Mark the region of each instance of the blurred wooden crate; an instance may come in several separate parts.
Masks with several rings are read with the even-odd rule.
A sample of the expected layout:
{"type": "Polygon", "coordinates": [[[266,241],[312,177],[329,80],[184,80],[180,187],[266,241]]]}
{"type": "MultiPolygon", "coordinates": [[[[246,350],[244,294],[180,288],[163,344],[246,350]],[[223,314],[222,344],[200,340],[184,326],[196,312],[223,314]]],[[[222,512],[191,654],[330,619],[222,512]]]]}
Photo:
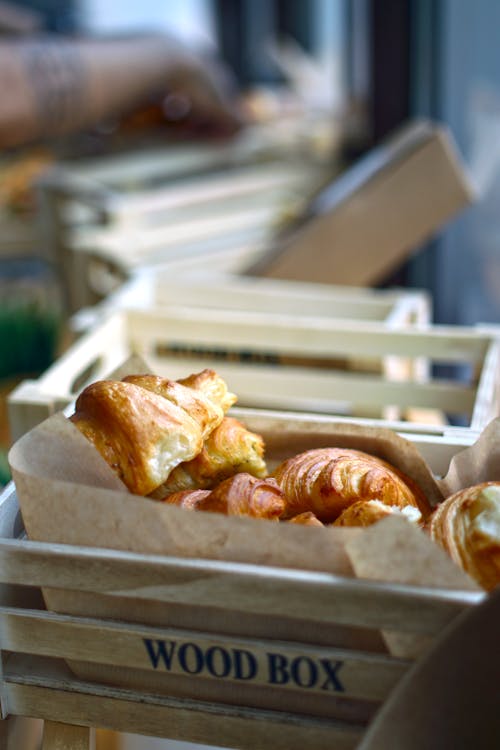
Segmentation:
{"type": "Polygon", "coordinates": [[[73,318],[73,326],[79,330],[97,322],[110,312],[126,308],[137,308],[147,310],[176,307],[175,306],[256,312],[272,316],[281,315],[315,317],[385,323],[388,327],[403,325],[427,326],[431,321],[431,299],[426,291],[415,289],[380,289],[269,279],[238,274],[229,270],[222,271],[210,264],[208,269],[189,269],[181,265],[178,272],[176,264],[168,263],[153,267],[149,266],[134,271],[130,279],[95,307],[76,314],[73,318]]]}
{"type": "MultiPolygon", "coordinates": [[[[80,338],[38,381],[25,381],[10,395],[8,403],[11,431],[14,439],[47,416],[66,406],[86,384],[106,376],[133,354],[141,355],[153,372],[173,379],[209,367],[217,370],[238,395],[240,406],[280,409],[382,419],[411,419],[412,409],[449,416],[449,422],[477,431],[498,414],[498,372],[499,342],[497,329],[436,326],[422,330],[408,326],[389,328],[383,323],[303,316],[281,315],[243,311],[176,307],[150,311],[137,309],[117,311],[80,338]],[[451,367],[455,377],[436,377],[431,368],[435,365],[451,367]],[[369,367],[353,369],[354,363],[361,363],[367,358],[369,367]],[[388,360],[399,365],[393,369],[383,365],[388,360]],[[375,372],[372,365],[375,359],[381,364],[375,372]],[[409,363],[402,373],[399,362],[409,363]],[[429,366],[422,371],[422,360],[429,366]]],[[[434,430],[430,422],[425,427],[434,430]]]]}
{"type": "Polygon", "coordinates": [[[232,253],[242,247],[247,249],[246,266],[256,260],[262,251],[262,241],[283,215],[305,199],[321,180],[326,168],[312,158],[310,149],[305,151],[253,138],[251,131],[242,141],[216,146],[181,146],[59,165],[40,180],[41,219],[47,252],[61,269],[71,312],[98,301],[127,278],[132,270],[144,264],[191,259],[191,263],[212,263],[209,256],[226,250],[226,261],[231,265],[232,253]]]}

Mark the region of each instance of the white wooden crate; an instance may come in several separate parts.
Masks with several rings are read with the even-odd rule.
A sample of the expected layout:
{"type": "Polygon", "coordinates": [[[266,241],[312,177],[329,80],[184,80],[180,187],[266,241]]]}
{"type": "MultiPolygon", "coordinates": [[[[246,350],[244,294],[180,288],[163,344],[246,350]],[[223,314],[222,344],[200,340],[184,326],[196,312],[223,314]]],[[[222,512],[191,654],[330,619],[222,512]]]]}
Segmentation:
{"type": "Polygon", "coordinates": [[[99,304],[76,313],[72,320],[72,328],[79,331],[96,323],[107,313],[125,308],[155,309],[175,306],[256,312],[277,315],[305,316],[378,322],[385,323],[388,327],[407,324],[424,326],[431,322],[431,300],[427,291],[416,289],[379,289],[260,278],[218,269],[215,259],[207,268],[195,270],[170,263],[144,267],[134,271],[129,279],[99,304]]]}
{"type": "MultiPolygon", "coordinates": [[[[379,419],[395,410],[404,417],[415,409],[452,415],[454,423],[477,432],[498,413],[497,392],[499,345],[496,330],[464,327],[430,327],[424,330],[410,327],[387,328],[383,323],[280,315],[243,311],[175,307],[159,311],[119,310],[83,336],[37,381],[24,382],[10,394],[8,405],[11,430],[14,439],[45,417],[67,405],[87,383],[105,377],[133,354],[141,355],[155,373],[175,379],[208,367],[216,369],[239,397],[239,406],[283,409],[379,419]],[[451,364],[468,377],[453,379],[434,378],[420,367],[423,359],[426,363],[451,364]],[[395,359],[399,364],[393,371],[384,368],[353,371],[351,358],[385,361],[395,359]],[[400,366],[402,360],[410,364],[402,376],[400,366]]],[[[435,431],[429,420],[423,429],[435,431]]]]}
{"type": "Polygon", "coordinates": [[[144,264],[171,261],[211,262],[213,252],[231,266],[234,253],[244,246],[246,265],[256,261],[269,234],[284,213],[295,209],[297,203],[303,201],[323,178],[324,167],[319,166],[308,150],[280,148],[278,143],[269,149],[269,143],[247,133],[242,139],[220,146],[189,146],[126,154],[101,160],[59,165],[40,182],[42,224],[45,228],[46,249],[62,270],[71,312],[100,299],[128,276],[132,270],[144,264]]]}
{"type": "MultiPolygon", "coordinates": [[[[412,662],[390,656],[373,642],[361,650],[347,645],[352,628],[400,630],[435,637],[460,613],[484,599],[482,593],[433,589],[361,581],[323,573],[216,561],[154,556],[24,540],[14,487],[10,485],[0,497],[0,647],[3,652],[1,682],[2,715],[28,716],[58,722],[237,748],[355,748],[377,707],[396,686],[412,662]],[[135,682],[142,671],[148,681],[155,672],[146,643],[174,640],[207,651],[223,650],[233,655],[227,679],[205,675],[205,688],[196,675],[188,676],[189,689],[167,693],[159,686],[145,689],[135,682]],[[288,710],[273,708],[273,688],[259,684],[257,693],[239,694],[234,654],[251,653],[259,664],[278,654],[285,659],[289,671],[294,659],[317,664],[329,659],[330,693],[310,684],[299,671],[287,687],[288,710]],[[95,597],[112,609],[117,601],[129,598],[144,602],[144,621],[73,612],[64,615],[44,611],[38,588],[53,587],[95,597]],[[99,679],[78,677],[67,667],[66,660],[84,662],[104,673],[99,679]],[[210,685],[227,681],[232,697],[216,701],[210,699],[210,685]],[[121,667],[135,672],[131,685],[118,687],[111,671],[121,667]],[[196,626],[181,627],[176,619],[189,605],[194,607],[196,626]],[[226,630],[214,628],[213,611],[225,612],[226,630]],[[148,610],[160,606],[161,621],[150,622],[148,610]],[[283,637],[295,627],[295,637],[283,637]]],[[[330,419],[248,411],[240,414],[249,428],[259,430],[270,446],[277,429],[282,450],[286,432],[294,444],[301,435],[306,449],[312,434],[328,436],[330,419]]],[[[439,474],[456,452],[470,445],[474,437],[470,431],[458,437],[409,436],[439,474]]]]}

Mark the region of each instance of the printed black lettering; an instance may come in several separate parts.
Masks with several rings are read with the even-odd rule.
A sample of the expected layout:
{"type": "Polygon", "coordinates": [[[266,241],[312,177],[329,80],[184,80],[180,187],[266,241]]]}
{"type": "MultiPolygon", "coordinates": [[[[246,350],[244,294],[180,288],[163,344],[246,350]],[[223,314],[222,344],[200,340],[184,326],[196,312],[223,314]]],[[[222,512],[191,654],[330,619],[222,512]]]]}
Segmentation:
{"type": "Polygon", "coordinates": [[[180,665],[184,672],[191,674],[198,674],[202,671],[204,664],[203,654],[200,648],[194,643],[185,643],[178,649],[178,657],[180,665]]]}
{"type": "Polygon", "coordinates": [[[207,650],[205,655],[206,665],[211,675],[220,678],[227,677],[231,669],[232,664],[230,656],[226,650],[217,646],[213,646],[207,650]]]}
{"type": "Polygon", "coordinates": [[[289,683],[290,676],[287,667],[287,658],[278,653],[267,653],[268,661],[268,668],[269,676],[268,683],[275,684],[283,685],[289,683]]]}
{"type": "Polygon", "coordinates": [[[322,691],[331,689],[340,692],[344,692],[345,690],[337,675],[338,670],[343,666],[343,662],[339,661],[331,662],[326,659],[321,659],[320,663],[327,676],[327,678],[321,686],[322,691]]]}
{"type": "Polygon", "coordinates": [[[318,672],[316,665],[311,659],[305,656],[300,656],[292,660],[290,667],[290,672],[294,682],[301,687],[308,688],[312,687],[317,682],[318,672]]]}
{"type": "Polygon", "coordinates": [[[160,640],[154,642],[149,639],[143,639],[145,645],[150,659],[153,666],[156,669],[162,660],[162,662],[167,670],[171,670],[172,658],[176,648],[176,642],[170,641],[167,642],[160,640]]]}
{"type": "Polygon", "coordinates": [[[254,678],[257,672],[257,660],[251,652],[241,649],[233,649],[234,675],[235,679],[244,680],[250,680],[254,678]]]}

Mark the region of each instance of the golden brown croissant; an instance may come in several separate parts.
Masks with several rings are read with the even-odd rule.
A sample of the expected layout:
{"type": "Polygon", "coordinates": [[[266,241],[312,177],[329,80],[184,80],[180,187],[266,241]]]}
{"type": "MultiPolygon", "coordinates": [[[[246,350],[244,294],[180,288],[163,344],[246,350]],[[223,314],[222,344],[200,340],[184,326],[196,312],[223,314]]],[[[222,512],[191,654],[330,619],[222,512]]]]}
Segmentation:
{"type": "Polygon", "coordinates": [[[188,510],[196,510],[200,509],[199,506],[206,497],[210,494],[210,490],[197,489],[195,490],[186,490],[173,493],[161,499],[162,502],[178,506],[188,510]]]}
{"type": "Polygon", "coordinates": [[[176,465],[195,456],[203,447],[203,435],[199,423],[186,411],[168,400],[134,384],[117,381],[97,381],[85,389],[77,399],[75,412],[70,418],[75,425],[94,445],[108,463],[117,473],[131,492],[146,495],[163,482],[176,465]]]}
{"type": "Polygon", "coordinates": [[[243,424],[233,417],[224,417],[223,421],[210,435],[205,442],[199,454],[189,462],[180,465],[172,471],[165,483],[153,493],[153,497],[161,497],[171,492],[177,492],[185,489],[204,488],[212,488],[225,479],[230,477],[239,472],[245,472],[261,478],[267,475],[267,468],[264,459],[264,442],[261,436],[248,430],[243,424]]]}
{"type": "Polygon", "coordinates": [[[411,522],[418,526],[422,518],[420,511],[414,506],[409,505],[402,508],[387,505],[377,500],[360,500],[347,507],[334,522],[334,526],[369,526],[388,516],[398,513],[403,515],[411,522]]]}
{"type": "Polygon", "coordinates": [[[260,479],[244,472],[235,475],[223,481],[212,490],[190,490],[171,494],[164,498],[164,502],[177,505],[186,509],[199,511],[216,512],[227,515],[248,516],[273,520],[279,519],[285,507],[285,502],[283,494],[275,481],[271,479],[260,479]]]}
{"type": "Polygon", "coordinates": [[[430,510],[426,498],[412,480],[381,459],[358,450],[337,448],[325,448],[306,451],[283,462],[275,471],[273,475],[284,492],[287,502],[286,516],[290,517],[310,510],[324,523],[333,522],[345,508],[357,501],[377,499],[386,504],[401,507],[414,504],[426,517],[430,510]]]}
{"type": "Polygon", "coordinates": [[[430,536],[446,550],[455,562],[459,565],[485,589],[489,592],[500,583],[500,482],[486,482],[463,490],[454,494],[438,505],[431,517],[428,526],[430,536]]]}
{"type": "Polygon", "coordinates": [[[312,526],[318,526],[323,527],[324,525],[312,512],[308,511],[294,516],[287,521],[287,522],[301,525],[312,526]]]}

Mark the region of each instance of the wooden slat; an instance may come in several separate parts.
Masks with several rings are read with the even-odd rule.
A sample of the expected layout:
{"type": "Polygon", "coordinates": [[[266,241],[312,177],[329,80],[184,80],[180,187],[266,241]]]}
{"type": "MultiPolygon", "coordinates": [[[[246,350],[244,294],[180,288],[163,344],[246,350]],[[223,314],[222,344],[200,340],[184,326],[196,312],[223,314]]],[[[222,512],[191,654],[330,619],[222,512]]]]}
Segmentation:
{"type": "Polygon", "coordinates": [[[195,356],[161,357],[148,351],[135,350],[144,355],[156,373],[174,378],[181,377],[187,372],[197,372],[206,367],[214,367],[238,395],[238,403],[244,407],[313,411],[328,414],[351,414],[354,406],[359,410],[388,405],[396,405],[402,408],[418,407],[439,409],[454,414],[471,415],[476,393],[474,387],[452,382],[426,382],[384,381],[380,376],[333,371],[328,369],[232,362],[221,359],[195,356]]]}
{"type": "Polygon", "coordinates": [[[268,711],[152,695],[80,681],[72,676],[63,665],[51,665],[45,660],[31,660],[20,663],[14,659],[9,662],[9,671],[5,676],[9,705],[13,714],[40,717],[51,721],[106,728],[124,732],[155,736],[247,750],[253,750],[257,747],[272,750],[302,750],[306,746],[318,750],[352,750],[360,740],[363,731],[361,727],[331,720],[275,711],[268,711]]]}
{"type": "Polygon", "coordinates": [[[483,594],[447,591],[404,586],[386,586],[354,579],[347,579],[325,573],[317,573],[226,562],[149,556],[107,550],[42,543],[1,540],[0,545],[0,582],[103,593],[112,596],[230,609],[235,612],[275,615],[319,622],[353,625],[431,634],[437,632],[466,607],[481,600],[483,594]]]}
{"type": "Polygon", "coordinates": [[[92,750],[91,741],[91,733],[89,727],[70,725],[65,723],[50,721],[44,721],[43,741],[41,750],[92,750]]]}
{"type": "Polygon", "coordinates": [[[407,662],[379,655],[308,645],[306,633],[302,644],[271,640],[234,638],[226,635],[136,625],[60,615],[38,611],[25,611],[0,606],[0,643],[3,650],[91,662],[96,664],[132,668],[186,677],[195,683],[200,678],[216,682],[234,683],[241,686],[244,679],[251,680],[251,684],[308,693],[329,694],[375,701],[385,699],[409,666],[407,662]],[[279,677],[290,674],[287,682],[282,684],[279,677]],[[271,679],[275,673],[276,683],[271,679]]]}
{"type": "Polygon", "coordinates": [[[468,328],[437,326],[425,331],[413,328],[387,329],[383,324],[366,321],[340,321],[317,317],[275,316],[270,320],[266,315],[248,312],[205,310],[202,317],[189,308],[164,313],[133,310],[127,314],[129,340],[135,345],[144,340],[168,341],[210,343],[225,348],[246,344],[247,350],[257,346],[265,351],[280,353],[290,352],[321,355],[326,358],[339,355],[370,356],[396,355],[406,357],[425,356],[433,360],[447,362],[482,361],[492,338],[468,328]]]}

